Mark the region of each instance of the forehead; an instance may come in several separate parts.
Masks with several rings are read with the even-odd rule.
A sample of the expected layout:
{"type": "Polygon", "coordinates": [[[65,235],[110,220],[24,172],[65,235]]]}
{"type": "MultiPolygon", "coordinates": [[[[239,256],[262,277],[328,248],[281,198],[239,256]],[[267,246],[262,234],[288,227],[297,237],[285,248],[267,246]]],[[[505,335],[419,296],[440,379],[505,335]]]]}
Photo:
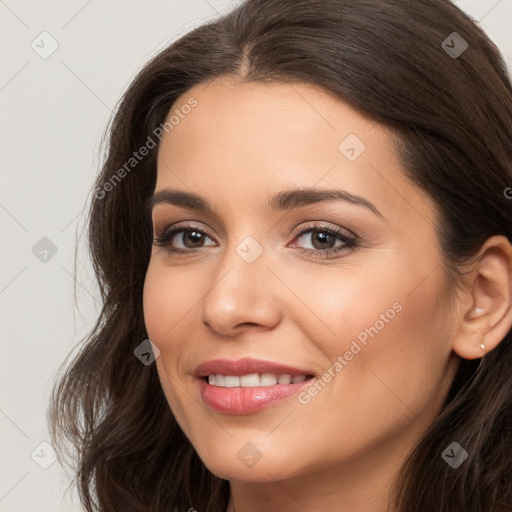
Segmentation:
{"type": "Polygon", "coordinates": [[[247,203],[290,187],[336,187],[368,198],[382,212],[394,213],[397,217],[407,215],[431,216],[432,203],[425,193],[406,178],[393,146],[395,136],[389,129],[356,111],[345,102],[318,86],[300,83],[238,82],[230,78],[223,77],[206,84],[197,85],[178,98],[168,117],[174,114],[177,123],[163,136],[158,155],[157,191],[166,188],[191,189],[221,204],[227,196],[247,203]],[[192,98],[196,105],[193,109],[183,108],[192,98]]]}
{"type": "MultiPolygon", "coordinates": [[[[198,105],[164,136],[162,150],[170,146],[172,152],[179,153],[180,148],[196,140],[197,155],[208,152],[223,153],[227,157],[226,151],[239,153],[243,150],[251,160],[291,160],[300,155],[311,158],[310,149],[315,148],[322,149],[322,155],[336,159],[340,156],[338,145],[349,134],[357,135],[360,140],[369,138],[367,133],[375,127],[375,123],[357,113],[345,103],[321,88],[310,84],[266,82],[238,82],[228,77],[223,77],[206,84],[199,84],[178,98],[168,117],[180,110],[190,98],[194,98],[198,105]],[[263,145],[266,151],[261,151],[263,145]]],[[[373,133],[372,145],[379,143],[382,150],[387,143],[378,136],[385,131],[381,128],[373,133]]]]}

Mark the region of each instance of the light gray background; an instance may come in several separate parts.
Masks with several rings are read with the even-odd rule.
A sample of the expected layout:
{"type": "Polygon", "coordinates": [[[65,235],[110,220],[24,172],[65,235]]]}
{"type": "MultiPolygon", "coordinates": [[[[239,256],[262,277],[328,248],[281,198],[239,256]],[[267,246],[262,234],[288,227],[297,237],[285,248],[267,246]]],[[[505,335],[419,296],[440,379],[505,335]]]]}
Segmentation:
{"type": "MultiPolygon", "coordinates": [[[[51,462],[51,449],[40,443],[50,441],[46,423],[46,410],[50,391],[57,369],[65,357],[94,324],[99,302],[88,260],[82,243],[77,271],[73,268],[76,235],[83,229],[83,209],[100,161],[100,141],[112,109],[135,74],[148,59],[170,42],[197,25],[230,9],[238,0],[155,0],[151,2],[111,0],[85,0],[38,2],[34,0],[0,0],[0,45],[3,50],[0,71],[0,84],[2,181],[0,191],[0,220],[3,237],[0,284],[2,350],[0,366],[0,512],[54,512],[79,510],[78,502],[66,488],[69,480],[56,461],[45,470],[39,464],[51,462]],[[33,246],[43,237],[48,237],[57,248],[57,253],[43,263],[32,251],[33,246]],[[33,41],[43,50],[50,48],[50,40],[41,43],[39,35],[46,30],[58,44],[57,50],[45,60],[30,47],[33,41]],[[74,306],[73,285],[77,282],[78,307],[74,306]]],[[[457,0],[457,4],[479,22],[499,47],[512,70],[512,0],[457,0]]]]}

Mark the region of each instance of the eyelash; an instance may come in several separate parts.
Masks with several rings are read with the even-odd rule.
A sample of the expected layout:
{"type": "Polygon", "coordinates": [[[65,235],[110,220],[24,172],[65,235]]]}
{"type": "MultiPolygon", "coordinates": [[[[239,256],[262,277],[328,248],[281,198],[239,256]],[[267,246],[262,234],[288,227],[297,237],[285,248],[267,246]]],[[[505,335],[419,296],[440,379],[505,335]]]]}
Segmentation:
{"type": "MultiPolygon", "coordinates": [[[[319,232],[326,233],[337,238],[343,242],[342,246],[325,249],[312,249],[298,248],[302,253],[320,258],[326,258],[333,254],[337,254],[345,250],[354,251],[360,248],[360,237],[352,233],[352,237],[346,234],[338,228],[329,227],[321,224],[314,223],[308,224],[299,231],[293,235],[293,240],[309,233],[319,232]]],[[[178,233],[190,231],[194,231],[213,239],[207,232],[191,225],[178,225],[169,229],[165,229],[160,236],[155,236],[153,240],[155,245],[165,247],[168,252],[180,256],[185,256],[193,252],[200,252],[204,247],[186,250],[174,248],[169,245],[170,240],[178,233]]]]}

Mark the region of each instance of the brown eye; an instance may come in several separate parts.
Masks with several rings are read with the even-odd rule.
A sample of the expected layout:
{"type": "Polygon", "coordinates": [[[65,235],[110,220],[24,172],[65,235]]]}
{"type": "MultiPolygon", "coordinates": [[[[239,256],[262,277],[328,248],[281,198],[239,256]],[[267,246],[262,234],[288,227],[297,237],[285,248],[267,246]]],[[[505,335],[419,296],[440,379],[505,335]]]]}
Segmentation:
{"type": "Polygon", "coordinates": [[[200,247],[204,237],[202,233],[196,230],[182,230],[174,234],[175,235],[170,239],[176,239],[180,241],[185,247],[182,248],[195,248],[200,247]]]}
{"type": "Polygon", "coordinates": [[[309,241],[310,247],[297,247],[306,254],[321,257],[325,257],[349,250],[356,250],[359,246],[359,240],[357,236],[353,234],[349,235],[338,229],[320,225],[307,226],[295,235],[293,246],[297,246],[296,240],[303,238],[309,241]]]}
{"type": "Polygon", "coordinates": [[[310,232],[310,239],[314,248],[319,250],[333,248],[336,242],[336,238],[334,235],[330,234],[325,231],[316,230],[310,232]]]}
{"type": "MultiPolygon", "coordinates": [[[[202,248],[206,239],[212,239],[207,234],[200,230],[195,228],[188,228],[176,227],[164,231],[162,235],[154,238],[154,244],[160,246],[164,246],[171,251],[182,252],[202,248]]],[[[215,245],[215,243],[211,244],[205,244],[208,245],[215,245]]]]}

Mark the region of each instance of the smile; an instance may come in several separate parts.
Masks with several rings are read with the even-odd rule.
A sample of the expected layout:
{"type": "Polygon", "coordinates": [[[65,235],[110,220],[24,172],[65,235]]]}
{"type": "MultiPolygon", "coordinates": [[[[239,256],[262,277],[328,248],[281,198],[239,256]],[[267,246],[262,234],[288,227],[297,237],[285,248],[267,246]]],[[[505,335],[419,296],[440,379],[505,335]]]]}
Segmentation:
{"type": "Polygon", "coordinates": [[[216,374],[210,374],[208,377],[208,383],[213,386],[229,388],[240,387],[250,387],[282,385],[287,385],[291,383],[299,383],[305,381],[308,377],[305,375],[275,374],[267,373],[261,374],[255,373],[239,376],[216,374]]]}
{"type": "Polygon", "coordinates": [[[309,385],[314,376],[312,372],[301,369],[266,361],[251,359],[244,359],[236,361],[221,359],[217,359],[200,364],[195,371],[201,397],[206,406],[215,411],[227,414],[248,414],[255,413],[278,403],[287,398],[299,393],[302,388],[309,385]]]}

